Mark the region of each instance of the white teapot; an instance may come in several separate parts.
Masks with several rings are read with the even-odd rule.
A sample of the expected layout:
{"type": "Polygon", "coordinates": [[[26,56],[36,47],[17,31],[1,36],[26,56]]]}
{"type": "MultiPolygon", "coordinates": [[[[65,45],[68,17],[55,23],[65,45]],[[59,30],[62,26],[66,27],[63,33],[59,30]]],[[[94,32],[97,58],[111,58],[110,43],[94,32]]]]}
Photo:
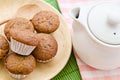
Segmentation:
{"type": "Polygon", "coordinates": [[[95,68],[105,70],[109,70],[114,69],[120,67],[120,5],[119,5],[120,3],[118,3],[114,1],[115,2],[108,2],[96,3],[86,6],[79,7],[72,9],[70,15],[72,16],[73,20],[73,37],[72,35],[74,49],[75,49],[78,55],[81,59],[82,60],[87,64],[95,68]]]}

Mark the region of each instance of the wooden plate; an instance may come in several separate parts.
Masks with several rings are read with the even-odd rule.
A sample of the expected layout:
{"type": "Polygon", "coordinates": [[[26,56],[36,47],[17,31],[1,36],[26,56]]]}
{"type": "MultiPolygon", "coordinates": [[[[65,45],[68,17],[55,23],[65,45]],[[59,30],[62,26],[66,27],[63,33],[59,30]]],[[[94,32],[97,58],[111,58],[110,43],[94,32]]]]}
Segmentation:
{"type": "MultiPolygon", "coordinates": [[[[48,4],[41,0],[0,0],[0,21],[3,21],[8,19],[14,16],[14,15],[18,9],[19,8],[25,5],[31,4],[35,4],[39,6],[40,8],[40,10],[49,10],[55,12],[58,16],[59,14],[60,21],[60,25],[58,29],[53,33],[51,34],[54,36],[58,43],[58,50],[57,54],[54,59],[50,62],[46,63],[37,63],[37,66],[35,70],[29,75],[24,79],[22,80],[48,80],[52,78],[56,75],[63,69],[67,62],[70,56],[71,50],[71,38],[69,30],[63,18],[60,13],[48,4]]],[[[15,80],[14,78],[10,77],[10,76],[7,72],[4,66],[4,64],[2,60],[0,62],[0,80],[15,80]]],[[[0,34],[4,35],[4,25],[6,24],[4,24],[0,26],[0,34]]]]}

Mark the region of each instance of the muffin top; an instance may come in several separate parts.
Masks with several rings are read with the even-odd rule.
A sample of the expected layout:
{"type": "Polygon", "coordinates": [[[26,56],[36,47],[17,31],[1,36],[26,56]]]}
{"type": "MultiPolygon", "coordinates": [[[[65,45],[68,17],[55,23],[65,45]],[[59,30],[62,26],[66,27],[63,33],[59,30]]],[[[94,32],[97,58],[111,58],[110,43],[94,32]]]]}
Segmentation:
{"type": "Polygon", "coordinates": [[[4,36],[0,35],[0,59],[1,59],[8,53],[9,49],[9,44],[7,40],[6,40],[4,36]]]}
{"type": "Polygon", "coordinates": [[[10,36],[17,41],[18,41],[25,44],[32,46],[37,46],[39,43],[36,37],[36,33],[31,32],[28,30],[23,29],[25,30],[13,29],[11,29],[10,32],[10,36]]]}
{"type": "Polygon", "coordinates": [[[5,24],[4,32],[6,36],[8,39],[9,41],[10,39],[10,33],[9,33],[11,28],[25,29],[26,29],[32,32],[34,31],[34,28],[31,22],[28,20],[24,18],[19,18],[21,17],[17,18],[14,18],[8,21],[6,25],[5,24]]]}
{"type": "Polygon", "coordinates": [[[53,32],[58,28],[60,23],[59,18],[59,16],[54,13],[50,11],[41,11],[35,15],[32,20],[33,25],[34,25],[37,32],[49,33],[53,32]]]}
{"type": "Polygon", "coordinates": [[[5,65],[9,72],[13,73],[14,74],[21,74],[26,75],[32,72],[36,66],[36,62],[35,58],[31,55],[27,56],[22,56],[17,54],[13,52],[12,52],[6,57],[5,61],[5,65]]]}
{"type": "Polygon", "coordinates": [[[39,33],[38,35],[37,33],[37,37],[39,41],[39,44],[35,49],[32,54],[33,54],[36,59],[38,60],[45,61],[50,59],[56,55],[58,47],[57,41],[55,39],[52,35],[43,33],[39,33]]]}

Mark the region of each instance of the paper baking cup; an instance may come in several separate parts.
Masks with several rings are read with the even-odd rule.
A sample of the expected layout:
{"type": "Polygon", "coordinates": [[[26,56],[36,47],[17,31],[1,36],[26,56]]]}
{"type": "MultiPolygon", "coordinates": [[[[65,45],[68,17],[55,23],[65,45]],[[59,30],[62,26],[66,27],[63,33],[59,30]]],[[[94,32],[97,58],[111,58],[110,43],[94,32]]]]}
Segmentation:
{"type": "Polygon", "coordinates": [[[33,46],[27,45],[23,43],[17,41],[11,37],[11,43],[10,47],[12,51],[18,54],[23,55],[28,55],[34,50],[36,46],[33,46]]]}
{"type": "Polygon", "coordinates": [[[45,60],[45,61],[37,59],[37,62],[40,62],[45,63],[51,61],[53,59],[45,60]]]}
{"type": "Polygon", "coordinates": [[[37,59],[37,63],[38,62],[46,63],[49,62],[53,60],[55,56],[50,59],[44,61],[42,60],[37,59]]]}
{"type": "Polygon", "coordinates": [[[19,79],[19,80],[24,78],[28,76],[26,75],[18,74],[14,74],[8,71],[8,73],[9,73],[11,77],[18,79],[19,79]]]}

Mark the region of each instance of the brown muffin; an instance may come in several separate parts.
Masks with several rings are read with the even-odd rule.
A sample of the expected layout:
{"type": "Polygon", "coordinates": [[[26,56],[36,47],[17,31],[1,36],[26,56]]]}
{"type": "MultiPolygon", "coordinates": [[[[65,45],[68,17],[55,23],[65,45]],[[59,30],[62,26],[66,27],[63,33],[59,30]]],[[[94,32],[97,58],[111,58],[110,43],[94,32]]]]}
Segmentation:
{"type": "Polygon", "coordinates": [[[18,41],[25,44],[33,46],[37,46],[39,43],[36,37],[36,33],[31,32],[28,30],[22,29],[24,30],[15,29],[11,29],[10,32],[10,36],[17,41],[18,41]]]}
{"type": "Polygon", "coordinates": [[[59,18],[59,16],[54,13],[50,11],[41,11],[35,15],[32,20],[33,25],[34,25],[37,32],[49,33],[53,32],[58,28],[60,23],[59,18]]]}
{"type": "Polygon", "coordinates": [[[45,62],[51,59],[55,56],[57,52],[58,46],[57,42],[52,35],[43,33],[39,33],[41,34],[37,34],[37,37],[39,41],[39,44],[32,53],[37,60],[37,61],[41,62],[45,62]]]}
{"type": "Polygon", "coordinates": [[[9,41],[10,39],[10,34],[9,33],[11,28],[25,29],[26,29],[32,32],[34,31],[34,28],[31,22],[28,20],[24,18],[19,18],[21,17],[12,19],[6,23],[8,24],[5,25],[4,32],[5,34],[9,41]]]}
{"type": "MultiPolygon", "coordinates": [[[[11,52],[5,59],[5,63],[6,69],[7,69],[9,73],[16,75],[26,75],[30,74],[35,68],[36,66],[36,62],[35,58],[31,55],[27,56],[22,56],[17,54],[13,52],[11,52]]],[[[16,76],[14,77],[17,78],[16,76]]]]}
{"type": "Polygon", "coordinates": [[[37,37],[36,39],[36,34],[32,32],[31,32],[28,30],[23,30],[15,29],[11,29],[10,31],[11,39],[11,43],[10,47],[12,51],[16,52],[17,54],[24,55],[29,55],[35,48],[39,43],[37,37]]]}
{"type": "Polygon", "coordinates": [[[6,40],[4,36],[0,35],[0,59],[1,59],[8,53],[9,49],[9,44],[7,40],[6,40]]]}

